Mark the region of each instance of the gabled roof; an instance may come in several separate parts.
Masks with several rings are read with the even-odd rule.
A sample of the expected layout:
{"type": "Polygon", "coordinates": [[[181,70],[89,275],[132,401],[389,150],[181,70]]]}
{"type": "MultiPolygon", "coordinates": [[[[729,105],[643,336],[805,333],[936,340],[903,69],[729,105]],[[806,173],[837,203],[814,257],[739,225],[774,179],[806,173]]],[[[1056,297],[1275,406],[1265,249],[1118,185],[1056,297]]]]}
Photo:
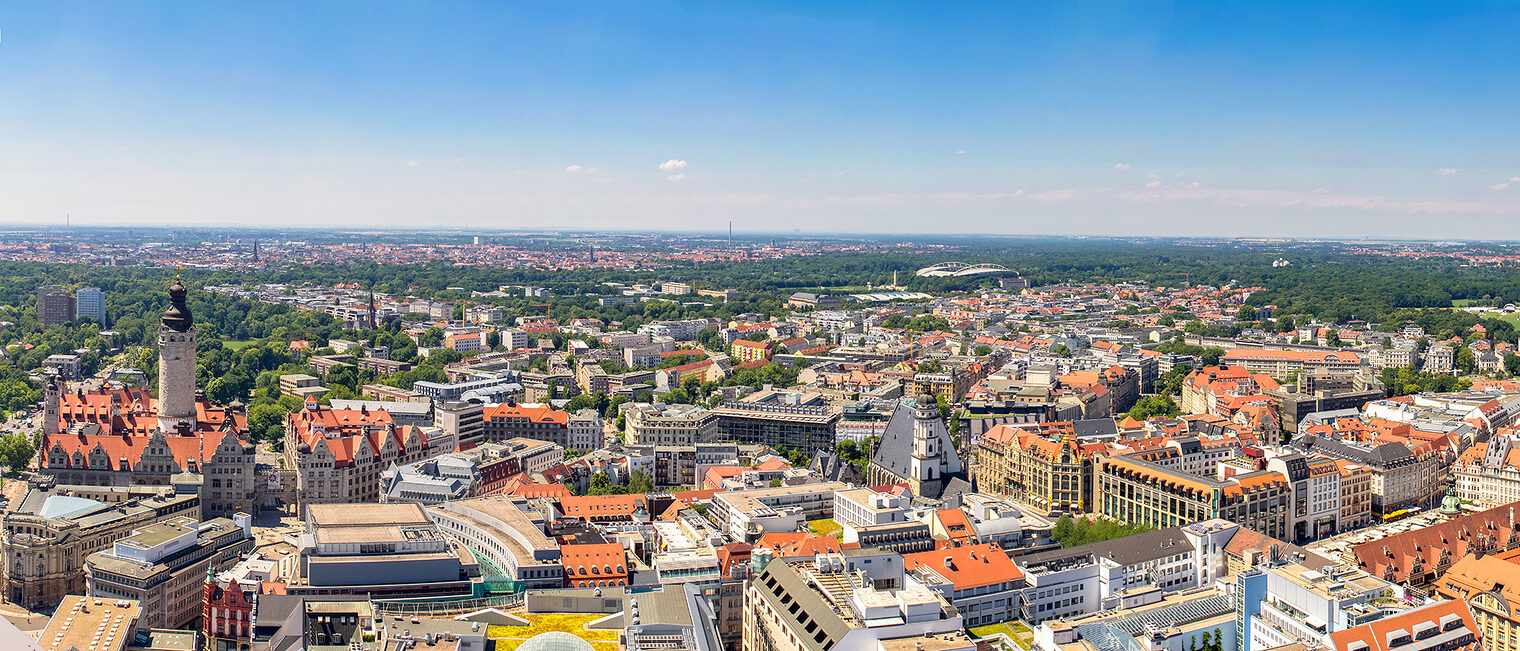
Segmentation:
{"type": "Polygon", "coordinates": [[[755,544],[755,548],[763,548],[773,550],[777,558],[807,557],[822,554],[839,553],[843,548],[842,542],[833,536],[817,536],[807,533],[796,532],[792,533],[781,533],[773,532],[764,534],[755,544]]]}
{"type": "Polygon", "coordinates": [[[560,498],[558,504],[560,512],[564,517],[589,519],[595,517],[633,517],[636,512],[647,511],[645,495],[599,495],[597,496],[573,496],[560,498]]]}
{"type": "Polygon", "coordinates": [[[45,467],[53,467],[47,458],[54,449],[62,449],[68,460],[65,467],[73,467],[72,459],[76,452],[83,454],[87,465],[91,453],[98,449],[105,454],[108,467],[114,470],[123,470],[119,467],[121,458],[126,458],[129,466],[136,466],[147,447],[161,437],[166,446],[181,469],[188,468],[187,461],[192,459],[196,460],[198,468],[212,458],[226,434],[215,432],[195,432],[188,436],[154,434],[150,435],[78,434],[66,433],[48,436],[46,440],[47,452],[42,459],[45,467]]]}
{"type": "Polygon", "coordinates": [[[502,420],[511,419],[515,420],[519,419],[536,424],[548,424],[567,425],[569,416],[567,412],[554,410],[552,406],[545,404],[514,404],[502,403],[487,407],[483,415],[486,420],[498,419],[502,420]]]}
{"type": "Polygon", "coordinates": [[[1448,559],[1453,562],[1483,544],[1491,544],[1501,550],[1509,548],[1509,541],[1518,535],[1515,525],[1516,508],[1520,502],[1466,515],[1418,529],[1398,533],[1356,545],[1351,550],[1361,569],[1376,577],[1393,582],[1402,582],[1408,578],[1417,563],[1423,572],[1435,570],[1443,553],[1449,554],[1448,559]]]}
{"type": "Polygon", "coordinates": [[[626,556],[622,545],[616,542],[596,544],[568,544],[560,546],[561,562],[567,580],[587,578],[592,579],[604,579],[610,576],[619,577],[627,574],[626,556]]]}
{"type": "Polygon", "coordinates": [[[1307,549],[1264,535],[1241,525],[1236,530],[1225,547],[1227,553],[1238,558],[1245,558],[1248,552],[1258,552],[1263,559],[1274,544],[1283,558],[1292,558],[1293,562],[1315,570],[1339,563],[1307,549]],[[1303,558],[1296,558],[1301,554],[1303,558]]]}
{"type": "Polygon", "coordinates": [[[1020,567],[1028,567],[1068,559],[1083,557],[1109,559],[1122,566],[1130,566],[1183,553],[1190,553],[1195,550],[1179,526],[1166,529],[1135,534],[1116,539],[1026,555],[1019,559],[1020,567]]]}

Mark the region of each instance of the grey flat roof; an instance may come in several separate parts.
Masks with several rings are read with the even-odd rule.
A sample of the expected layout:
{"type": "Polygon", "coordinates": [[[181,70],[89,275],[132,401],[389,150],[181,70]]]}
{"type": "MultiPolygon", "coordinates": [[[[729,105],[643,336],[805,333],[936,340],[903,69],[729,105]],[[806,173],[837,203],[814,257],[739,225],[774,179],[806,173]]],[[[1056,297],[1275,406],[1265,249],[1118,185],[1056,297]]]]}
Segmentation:
{"type": "Polygon", "coordinates": [[[1193,552],[1193,547],[1183,534],[1180,527],[1156,531],[1139,533],[1117,539],[1028,555],[1017,560],[1022,566],[1030,566],[1079,558],[1083,556],[1108,559],[1125,567],[1181,553],[1193,552]]]}

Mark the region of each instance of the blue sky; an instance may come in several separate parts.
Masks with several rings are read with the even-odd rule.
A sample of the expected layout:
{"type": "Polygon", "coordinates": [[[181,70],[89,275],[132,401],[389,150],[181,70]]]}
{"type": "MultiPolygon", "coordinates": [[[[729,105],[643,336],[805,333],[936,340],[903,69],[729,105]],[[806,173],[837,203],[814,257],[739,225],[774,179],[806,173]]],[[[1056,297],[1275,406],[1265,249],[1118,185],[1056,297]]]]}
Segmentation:
{"type": "Polygon", "coordinates": [[[76,224],[248,224],[689,230],[764,230],[816,232],[979,232],[1520,238],[1520,5],[1510,3],[1067,2],[1044,3],[421,2],[215,3],[20,2],[0,5],[0,222],[56,222],[69,213],[76,224]]]}

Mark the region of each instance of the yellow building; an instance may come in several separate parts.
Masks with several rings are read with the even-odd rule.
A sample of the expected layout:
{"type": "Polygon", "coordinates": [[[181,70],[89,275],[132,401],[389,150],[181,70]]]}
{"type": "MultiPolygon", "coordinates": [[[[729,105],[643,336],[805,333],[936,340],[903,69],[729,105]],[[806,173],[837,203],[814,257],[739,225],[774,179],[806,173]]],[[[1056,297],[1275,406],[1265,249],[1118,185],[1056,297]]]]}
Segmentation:
{"type": "Polygon", "coordinates": [[[1469,554],[1454,563],[1435,586],[1438,593],[1448,598],[1467,602],[1479,631],[1485,651],[1520,651],[1520,613],[1515,612],[1520,606],[1520,566],[1508,558],[1516,555],[1511,552],[1479,557],[1469,554]]]}
{"type": "Polygon", "coordinates": [[[1064,510],[1083,512],[1091,510],[1095,453],[1103,451],[1105,446],[1099,443],[1081,445],[1071,422],[1041,423],[1036,431],[1002,426],[996,427],[979,437],[977,479],[982,490],[996,493],[1048,512],[1064,510]]]}

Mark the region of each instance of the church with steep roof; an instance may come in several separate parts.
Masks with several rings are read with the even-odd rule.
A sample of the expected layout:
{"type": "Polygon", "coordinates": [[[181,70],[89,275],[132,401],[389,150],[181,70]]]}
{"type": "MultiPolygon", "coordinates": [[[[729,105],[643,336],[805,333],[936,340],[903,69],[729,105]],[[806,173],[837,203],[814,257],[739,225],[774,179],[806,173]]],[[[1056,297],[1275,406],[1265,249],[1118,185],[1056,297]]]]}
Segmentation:
{"type": "Polygon", "coordinates": [[[919,396],[913,405],[899,404],[890,419],[874,452],[866,472],[866,483],[869,487],[906,483],[913,497],[940,502],[957,507],[961,496],[973,491],[965,464],[939,412],[934,396],[926,394],[919,396]]]}

